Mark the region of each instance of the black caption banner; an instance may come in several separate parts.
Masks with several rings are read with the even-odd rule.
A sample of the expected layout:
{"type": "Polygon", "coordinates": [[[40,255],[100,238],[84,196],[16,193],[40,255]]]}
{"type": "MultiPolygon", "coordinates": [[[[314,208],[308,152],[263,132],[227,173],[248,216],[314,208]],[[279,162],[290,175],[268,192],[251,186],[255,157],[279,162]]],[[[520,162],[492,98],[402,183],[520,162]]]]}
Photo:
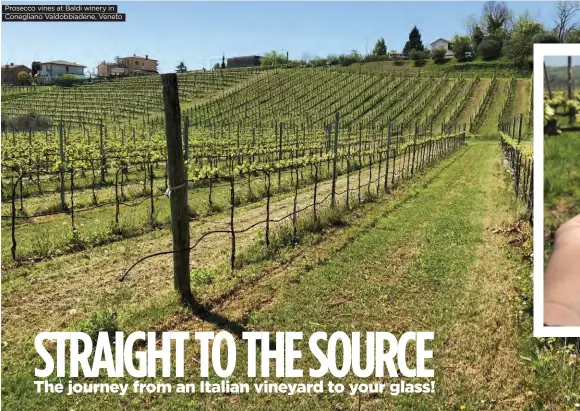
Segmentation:
{"type": "Polygon", "coordinates": [[[118,13],[117,5],[92,5],[85,4],[81,5],[2,5],[2,22],[37,22],[64,22],[68,21],[79,22],[122,22],[126,21],[126,15],[123,13],[118,13]]]}

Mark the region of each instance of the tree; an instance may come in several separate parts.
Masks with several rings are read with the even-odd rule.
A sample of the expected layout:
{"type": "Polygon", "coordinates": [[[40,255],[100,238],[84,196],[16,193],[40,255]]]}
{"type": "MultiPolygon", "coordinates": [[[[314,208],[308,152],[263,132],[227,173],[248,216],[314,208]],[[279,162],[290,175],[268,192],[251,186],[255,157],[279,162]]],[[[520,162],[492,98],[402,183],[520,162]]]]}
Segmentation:
{"type": "Polygon", "coordinates": [[[556,5],[556,13],[555,28],[554,30],[560,42],[563,42],[569,32],[578,28],[578,24],[575,20],[575,15],[580,9],[580,4],[575,1],[559,1],[556,5]]]}
{"type": "Polygon", "coordinates": [[[176,73],[183,73],[187,72],[187,68],[184,62],[182,60],[176,67],[176,73]]]}
{"type": "Polygon", "coordinates": [[[406,43],[402,53],[407,56],[409,55],[412,50],[420,51],[424,51],[424,46],[421,39],[421,35],[417,27],[414,26],[409,35],[409,39],[406,43]]]}
{"type": "Polygon", "coordinates": [[[477,50],[477,49],[485,37],[484,31],[482,30],[481,26],[477,25],[476,24],[472,31],[471,36],[471,42],[473,50],[477,50]]]}
{"type": "Polygon", "coordinates": [[[505,2],[487,1],[483,7],[483,11],[482,20],[488,36],[494,37],[498,40],[503,37],[511,22],[513,14],[505,2]]]}
{"type": "Polygon", "coordinates": [[[453,52],[457,60],[461,62],[465,61],[469,58],[467,53],[473,53],[473,49],[471,45],[471,41],[470,37],[466,36],[455,35],[451,41],[452,45],[453,52]]]}
{"type": "Polygon", "coordinates": [[[544,32],[535,35],[532,40],[533,44],[550,44],[559,43],[559,40],[556,34],[548,32],[544,32]]]}
{"type": "Polygon", "coordinates": [[[512,29],[510,38],[504,44],[502,54],[517,63],[524,63],[528,57],[533,55],[534,36],[546,32],[542,24],[532,19],[527,15],[523,15],[517,20],[512,29]]]}
{"type": "Polygon", "coordinates": [[[493,60],[499,58],[501,55],[502,45],[499,41],[492,38],[485,38],[479,46],[477,53],[480,56],[485,60],[493,60]]]}
{"type": "Polygon", "coordinates": [[[28,73],[25,71],[20,71],[17,76],[18,82],[22,85],[31,85],[32,79],[32,78],[29,73],[28,73]]]}
{"type": "Polygon", "coordinates": [[[386,44],[384,38],[381,37],[376,43],[373,50],[373,56],[386,56],[387,54],[387,49],[386,44]]]}
{"type": "Polygon", "coordinates": [[[567,34],[564,40],[565,43],[580,43],[580,30],[576,29],[578,30],[570,30],[567,34]]]}
{"type": "Polygon", "coordinates": [[[213,67],[214,70],[219,70],[220,68],[220,63],[218,62],[216,62],[213,67]]]}
{"type": "Polygon", "coordinates": [[[439,48],[432,50],[431,54],[433,61],[437,64],[441,64],[445,62],[445,58],[446,50],[443,48],[439,48]]]}
{"type": "Polygon", "coordinates": [[[225,57],[226,56],[222,56],[222,58],[221,69],[225,69],[226,68],[225,57]]]}
{"type": "Polygon", "coordinates": [[[342,54],[337,56],[338,64],[342,65],[343,66],[347,66],[354,63],[362,61],[363,57],[357,50],[350,50],[352,51],[348,54],[342,54]]]}
{"type": "Polygon", "coordinates": [[[261,65],[264,66],[274,66],[283,65],[287,63],[287,61],[286,56],[273,50],[272,51],[265,53],[261,60],[261,65]]]}

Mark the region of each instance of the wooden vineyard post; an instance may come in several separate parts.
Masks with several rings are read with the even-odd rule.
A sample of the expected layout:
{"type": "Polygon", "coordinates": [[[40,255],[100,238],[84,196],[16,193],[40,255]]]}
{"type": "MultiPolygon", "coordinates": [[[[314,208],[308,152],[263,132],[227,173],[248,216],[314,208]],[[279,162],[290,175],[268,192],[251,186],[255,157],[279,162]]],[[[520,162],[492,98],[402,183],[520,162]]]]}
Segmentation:
{"type": "Polygon", "coordinates": [[[152,228],[155,224],[155,214],[154,193],[154,180],[153,163],[152,163],[149,158],[149,167],[150,189],[150,217],[152,228]]]}
{"type": "Polygon", "coordinates": [[[105,181],[106,162],[104,154],[104,150],[103,131],[103,127],[102,118],[100,121],[100,143],[101,175],[101,185],[104,185],[105,181]]]}
{"type": "MultiPolygon", "coordinates": [[[[401,152],[402,160],[401,158],[402,163],[400,166],[400,173],[401,171],[400,181],[403,181],[404,179],[406,168],[406,164],[405,166],[407,156],[408,146],[404,146],[404,148],[401,148],[401,152]]],[[[400,138],[403,138],[402,132],[402,128],[401,130],[401,134],[400,138]]],[[[401,145],[405,144],[404,143],[404,138],[403,140],[401,145]]]]}
{"type": "Polygon", "coordinates": [[[350,184],[351,162],[351,145],[352,145],[350,137],[350,126],[349,128],[348,144],[347,155],[347,177],[346,198],[346,205],[347,209],[350,209],[350,184]]]}
{"type": "Polygon", "coordinates": [[[519,196],[520,186],[521,161],[522,156],[521,152],[517,149],[513,170],[514,168],[514,187],[516,199],[519,196]]]}
{"type": "Polygon", "coordinates": [[[115,174],[115,220],[115,224],[117,227],[119,223],[120,207],[120,203],[118,191],[118,179],[119,171],[122,169],[118,169],[115,174]]]}
{"type": "MultiPolygon", "coordinates": [[[[293,230],[293,238],[296,243],[297,241],[297,215],[298,199],[299,179],[298,168],[293,166],[296,175],[294,196],[293,205],[293,214],[292,218],[293,230]]],[[[298,134],[296,129],[295,153],[295,158],[299,157],[298,156],[299,150],[299,141],[298,134]]],[[[291,171],[292,174],[292,168],[291,171]]]]}
{"type": "Polygon", "coordinates": [[[411,177],[414,173],[415,161],[416,145],[418,129],[418,127],[419,126],[415,125],[415,131],[413,143],[412,165],[411,168],[411,177]]]}
{"type": "Polygon", "coordinates": [[[266,218],[265,239],[266,247],[269,248],[270,246],[270,207],[271,185],[271,179],[270,172],[266,172],[266,218]]]}
{"type": "Polygon", "coordinates": [[[518,145],[520,144],[522,135],[522,131],[523,115],[524,114],[520,113],[519,120],[519,124],[518,141],[518,145]]]}
{"type": "Polygon", "coordinates": [[[382,168],[382,148],[384,133],[384,127],[385,126],[381,125],[381,136],[380,140],[378,144],[379,149],[378,152],[379,159],[378,160],[378,169],[376,183],[376,194],[378,198],[380,191],[381,166],[382,168]]]}
{"type": "Polygon", "coordinates": [[[71,192],[70,195],[70,199],[71,205],[70,203],[71,224],[72,232],[75,243],[78,239],[78,233],[76,227],[74,209],[74,178],[75,172],[74,168],[71,168],[70,183],[71,192]]]}
{"type": "Polygon", "coordinates": [[[63,127],[62,120],[61,120],[58,127],[59,135],[59,154],[61,163],[59,168],[60,186],[60,191],[61,209],[64,210],[66,209],[65,196],[65,188],[64,165],[65,160],[64,151],[64,144],[63,127]]]}
{"type": "Polygon", "coordinates": [[[230,259],[232,274],[234,269],[235,264],[236,244],[236,238],[234,226],[235,202],[235,183],[234,178],[233,167],[232,166],[230,181],[230,222],[231,244],[231,254],[230,259]]]}
{"type": "Polygon", "coordinates": [[[567,76],[568,80],[567,83],[568,95],[568,99],[571,100],[573,99],[573,90],[572,69],[572,56],[568,56],[567,59],[567,76]]]}
{"type": "Polygon", "coordinates": [[[361,201],[361,184],[362,162],[362,154],[361,156],[362,148],[362,123],[359,123],[359,132],[358,153],[358,184],[357,188],[358,196],[358,202],[360,205],[361,201]]]}
{"type": "Polygon", "coordinates": [[[184,120],[184,131],[183,135],[184,147],[184,158],[187,163],[189,159],[189,117],[186,116],[184,120]]]}
{"type": "Polygon", "coordinates": [[[187,184],[182,146],[181,133],[180,105],[178,96],[177,77],[176,73],[161,74],[165,121],[165,130],[167,146],[169,193],[170,202],[174,269],[174,285],[179,294],[183,303],[193,303],[193,298],[190,286],[189,255],[190,241],[187,190],[187,184]]]}
{"type": "Polygon", "coordinates": [[[553,97],[550,82],[548,75],[547,68],[545,63],[545,61],[543,65],[544,71],[544,78],[545,78],[548,91],[549,97],[551,100],[553,97]]]}
{"type": "Polygon", "coordinates": [[[339,112],[337,112],[335,119],[335,129],[333,145],[333,174],[332,181],[331,202],[331,206],[333,209],[336,205],[336,190],[337,168],[337,161],[338,143],[339,121],[339,112]]]}
{"type": "Polygon", "coordinates": [[[389,193],[388,192],[388,188],[389,166],[390,150],[391,140],[391,134],[392,124],[393,123],[389,122],[387,128],[387,144],[386,153],[385,168],[386,166],[385,175],[384,186],[385,194],[389,193]]]}
{"type": "MultiPolygon", "coordinates": [[[[283,150],[282,152],[283,136],[283,124],[284,123],[280,122],[279,127],[279,134],[278,157],[278,161],[280,164],[282,160],[283,150]]],[[[281,192],[281,167],[279,167],[278,172],[278,192],[281,192]]]]}
{"type": "Polygon", "coordinates": [[[16,224],[16,192],[19,181],[23,178],[21,174],[14,183],[13,178],[11,178],[12,182],[12,186],[11,209],[11,240],[12,238],[11,254],[14,261],[18,260],[16,254],[17,244],[15,232],[16,224]]]}

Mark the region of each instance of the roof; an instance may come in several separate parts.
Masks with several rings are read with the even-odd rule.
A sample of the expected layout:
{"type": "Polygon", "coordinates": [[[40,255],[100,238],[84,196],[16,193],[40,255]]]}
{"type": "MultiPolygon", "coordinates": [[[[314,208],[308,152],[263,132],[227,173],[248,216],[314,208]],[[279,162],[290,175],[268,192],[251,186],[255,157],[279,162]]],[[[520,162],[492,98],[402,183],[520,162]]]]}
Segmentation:
{"type": "Polygon", "coordinates": [[[18,67],[23,67],[28,68],[27,66],[20,64],[13,64],[9,65],[2,65],[1,68],[4,69],[12,69],[18,67]]]}
{"type": "Polygon", "coordinates": [[[442,38],[440,38],[436,40],[429,44],[433,44],[441,40],[448,43],[452,43],[450,41],[442,38]]]}
{"type": "Polygon", "coordinates": [[[141,56],[129,56],[127,57],[119,57],[119,59],[140,59],[153,61],[157,61],[158,60],[148,58],[141,56]]]}
{"type": "Polygon", "coordinates": [[[86,66],[79,64],[74,63],[62,60],[58,60],[54,61],[50,61],[39,63],[41,64],[45,64],[62,65],[69,66],[84,67],[82,68],[86,67],[86,66]]]}
{"type": "Polygon", "coordinates": [[[227,60],[240,59],[251,59],[260,58],[263,56],[255,55],[252,55],[248,56],[243,56],[231,57],[227,58],[227,60]]]}

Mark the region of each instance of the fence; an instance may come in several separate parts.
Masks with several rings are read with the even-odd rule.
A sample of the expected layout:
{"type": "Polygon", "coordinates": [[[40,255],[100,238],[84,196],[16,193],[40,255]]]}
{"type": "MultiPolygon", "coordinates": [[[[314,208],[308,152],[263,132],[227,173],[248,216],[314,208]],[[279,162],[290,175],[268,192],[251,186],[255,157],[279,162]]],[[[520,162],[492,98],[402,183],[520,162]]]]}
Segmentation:
{"type": "Polygon", "coordinates": [[[522,130],[523,124],[523,117],[520,113],[520,116],[499,124],[500,137],[501,145],[505,163],[513,178],[513,188],[516,198],[520,198],[526,205],[529,216],[530,224],[533,224],[533,156],[531,144],[522,144],[522,140],[523,134],[522,130]]]}

